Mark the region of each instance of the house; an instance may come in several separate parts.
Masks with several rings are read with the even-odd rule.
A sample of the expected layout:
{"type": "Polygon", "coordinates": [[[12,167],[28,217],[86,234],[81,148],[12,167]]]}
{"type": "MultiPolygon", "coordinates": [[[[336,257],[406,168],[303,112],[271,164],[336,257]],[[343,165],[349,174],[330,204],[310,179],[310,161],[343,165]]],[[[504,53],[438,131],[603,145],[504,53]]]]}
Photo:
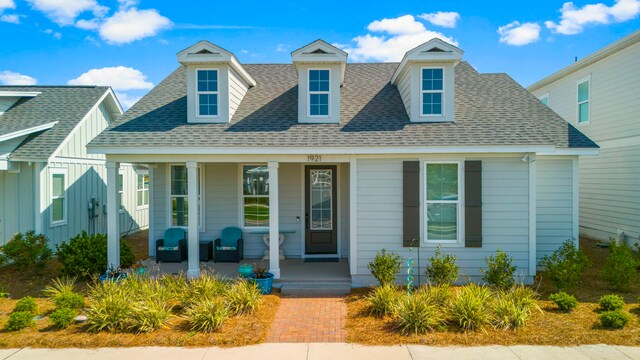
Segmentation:
{"type": "MultiPolygon", "coordinates": [[[[106,154],[108,199],[116,198],[115,171],[121,162],[148,165],[150,178],[150,250],[153,257],[154,242],[170,227],[184,227],[188,233],[188,276],[199,276],[198,241],[215,239],[226,226],[240,226],[244,232],[244,257],[261,258],[268,249],[269,269],[277,278],[281,276],[280,249],[286,258],[339,258],[347,262],[353,285],[368,284],[372,279],[367,265],[381,248],[423,260],[416,272],[424,273],[425,258],[439,245],[457,257],[463,273],[473,279],[479,278],[486,257],[501,249],[509,252],[526,282],[535,275],[539,242],[562,226],[572,230],[565,238],[577,237],[577,156],[598,154],[597,145],[545,106],[506,74],[480,74],[462,59],[463,50],[435,38],[407,52],[400,63],[347,63],[347,53],[319,39],[292,52],[292,64],[241,64],[231,52],[204,40],[176,54],[180,66],[88,145],[89,153],[106,154]],[[569,208],[555,215],[555,199],[568,200],[569,208]],[[536,186],[550,177],[558,179],[558,186],[536,186]]],[[[111,264],[117,265],[117,219],[107,216],[111,264]]],[[[107,200],[108,212],[116,212],[112,201],[107,200]]]]}
{"type": "Polygon", "coordinates": [[[625,240],[630,246],[640,240],[640,178],[638,171],[640,167],[640,122],[638,116],[640,112],[640,29],[629,35],[531,85],[528,90],[572,125],[598,143],[601,148],[599,157],[581,157],[579,165],[580,179],[580,234],[602,240],[613,238],[625,240]]]}
{"type": "MultiPolygon", "coordinates": [[[[87,86],[0,86],[0,245],[4,244],[16,233],[31,230],[44,234],[50,239],[52,247],[69,239],[84,230],[90,233],[106,233],[106,179],[105,155],[88,154],[85,145],[123,112],[112,90],[107,87],[87,86]]],[[[118,195],[117,202],[120,225],[117,233],[125,233],[146,227],[148,223],[148,177],[146,168],[123,163],[119,171],[118,195]]]]}

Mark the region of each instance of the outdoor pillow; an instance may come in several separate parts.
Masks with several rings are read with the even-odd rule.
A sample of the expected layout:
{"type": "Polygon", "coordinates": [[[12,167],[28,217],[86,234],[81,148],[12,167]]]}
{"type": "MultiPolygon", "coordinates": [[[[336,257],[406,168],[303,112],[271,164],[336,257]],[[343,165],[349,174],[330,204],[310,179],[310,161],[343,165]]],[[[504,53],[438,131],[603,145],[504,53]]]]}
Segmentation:
{"type": "Polygon", "coordinates": [[[157,250],[164,251],[176,251],[180,248],[177,246],[173,247],[169,246],[161,246],[157,248],[159,249],[157,250]]]}
{"type": "Polygon", "coordinates": [[[164,237],[164,241],[163,245],[167,247],[175,247],[179,246],[179,241],[185,238],[185,230],[181,228],[170,228],[165,231],[164,237]]]}
{"type": "Polygon", "coordinates": [[[237,227],[227,227],[222,230],[221,235],[221,246],[236,247],[238,240],[242,238],[242,230],[237,227]]]}
{"type": "Polygon", "coordinates": [[[237,248],[232,246],[217,246],[217,250],[233,250],[233,251],[237,250],[237,248]]]}

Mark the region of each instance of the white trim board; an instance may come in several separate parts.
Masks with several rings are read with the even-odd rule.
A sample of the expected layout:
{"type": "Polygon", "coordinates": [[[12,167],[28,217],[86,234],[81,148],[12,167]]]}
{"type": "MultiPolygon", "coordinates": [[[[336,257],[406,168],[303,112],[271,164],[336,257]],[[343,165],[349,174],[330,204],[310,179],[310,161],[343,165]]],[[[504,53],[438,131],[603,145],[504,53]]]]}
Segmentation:
{"type": "Polygon", "coordinates": [[[44,124],[21,130],[10,133],[4,135],[0,135],[0,142],[2,142],[18,137],[31,134],[37,132],[49,129],[56,125],[58,121],[48,123],[44,124]]]}

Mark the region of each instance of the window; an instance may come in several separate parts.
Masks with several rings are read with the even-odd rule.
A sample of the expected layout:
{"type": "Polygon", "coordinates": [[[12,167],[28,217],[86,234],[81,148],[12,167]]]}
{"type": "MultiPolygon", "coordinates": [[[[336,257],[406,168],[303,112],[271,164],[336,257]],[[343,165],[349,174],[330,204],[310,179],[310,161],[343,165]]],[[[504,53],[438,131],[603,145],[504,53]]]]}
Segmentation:
{"type": "Polygon", "coordinates": [[[61,169],[51,169],[51,199],[50,218],[51,226],[66,224],[67,201],[66,194],[66,171],[61,169]]]}
{"type": "Polygon", "coordinates": [[[119,203],[118,201],[119,207],[119,212],[124,212],[125,210],[123,199],[123,195],[124,191],[123,187],[124,185],[124,179],[123,174],[118,174],[117,183],[117,189],[119,196],[119,203]]]}
{"type": "Polygon", "coordinates": [[[549,93],[546,93],[539,98],[540,102],[547,106],[549,106],[549,93]]]}
{"type": "Polygon", "coordinates": [[[197,97],[196,95],[197,103],[197,112],[198,116],[211,117],[218,116],[218,70],[197,70],[197,97]]]}
{"type": "Polygon", "coordinates": [[[584,123],[588,123],[590,119],[590,78],[578,83],[577,88],[577,110],[578,116],[577,116],[579,124],[584,123]]]}
{"type": "Polygon", "coordinates": [[[141,208],[149,206],[149,176],[146,174],[137,174],[137,207],[141,208]]]}
{"type": "Polygon", "coordinates": [[[425,237],[428,242],[434,242],[455,243],[460,240],[460,213],[462,188],[460,180],[461,167],[461,163],[457,162],[444,162],[442,163],[426,163],[425,169],[426,189],[425,193],[426,201],[425,222],[426,226],[425,237]]]}
{"type": "Polygon", "coordinates": [[[243,189],[241,206],[243,214],[242,218],[244,227],[269,227],[269,174],[267,165],[242,165],[242,187],[243,189]]]}
{"type": "Polygon", "coordinates": [[[422,116],[439,116],[443,115],[444,83],[444,68],[422,68],[422,78],[421,89],[422,93],[421,112],[422,116]]]}
{"type": "MultiPolygon", "coordinates": [[[[188,198],[188,177],[186,165],[171,165],[170,178],[170,194],[171,222],[172,226],[181,227],[188,227],[188,213],[189,209],[188,198]]],[[[198,167],[197,171],[198,175],[198,180],[197,184],[198,190],[198,201],[199,229],[202,229],[203,223],[203,215],[201,194],[202,173],[198,167]]]]}
{"type": "Polygon", "coordinates": [[[329,169],[322,169],[320,170],[310,170],[310,208],[311,216],[310,227],[314,230],[333,230],[333,208],[332,204],[333,198],[333,170],[329,169]]]}
{"type": "Polygon", "coordinates": [[[330,70],[309,70],[309,116],[329,116],[330,77],[330,70]]]}

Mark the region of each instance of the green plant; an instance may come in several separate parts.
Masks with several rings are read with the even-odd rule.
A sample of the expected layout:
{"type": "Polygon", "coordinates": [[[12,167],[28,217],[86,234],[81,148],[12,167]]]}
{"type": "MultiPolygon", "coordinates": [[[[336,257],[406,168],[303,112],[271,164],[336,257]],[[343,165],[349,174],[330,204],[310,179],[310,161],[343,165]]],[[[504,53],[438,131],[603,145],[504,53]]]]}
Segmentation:
{"type": "Polygon", "coordinates": [[[625,304],[624,300],[621,296],[612,294],[610,295],[605,295],[600,298],[599,301],[600,308],[605,311],[610,311],[621,310],[624,308],[625,304]]]}
{"type": "Polygon", "coordinates": [[[602,327],[610,329],[623,329],[630,320],[630,316],[626,313],[620,310],[615,310],[613,311],[606,311],[600,314],[599,319],[602,327]]]}
{"type": "Polygon", "coordinates": [[[9,296],[9,294],[4,286],[0,283],[0,299],[4,298],[8,298],[9,296]]]}
{"type": "Polygon", "coordinates": [[[633,284],[638,283],[637,261],[631,249],[624,244],[618,244],[614,241],[610,241],[610,253],[606,260],[602,270],[604,278],[613,288],[619,291],[631,291],[633,284]]]}
{"type": "Polygon", "coordinates": [[[183,308],[186,308],[192,305],[193,303],[198,302],[204,299],[211,299],[225,295],[229,289],[229,284],[218,277],[208,272],[202,272],[199,278],[196,278],[189,281],[186,289],[182,293],[178,294],[178,298],[181,303],[183,308]]]}
{"type": "Polygon", "coordinates": [[[246,313],[252,313],[256,308],[258,304],[262,299],[260,291],[258,287],[255,283],[241,279],[234,282],[234,283],[225,294],[229,308],[233,314],[238,315],[246,313]]]}
{"type": "Polygon", "coordinates": [[[147,297],[149,298],[139,299],[132,305],[129,322],[130,321],[129,328],[139,333],[150,332],[166,327],[166,324],[171,316],[171,307],[165,302],[162,299],[154,297],[147,297]]]}
{"type": "Polygon", "coordinates": [[[54,326],[60,329],[64,329],[68,327],[68,326],[72,324],[77,314],[75,309],[69,308],[58,308],[49,315],[50,320],[54,326]]]}
{"type": "Polygon", "coordinates": [[[385,284],[373,289],[370,294],[365,297],[369,305],[371,314],[378,316],[392,315],[393,314],[400,299],[401,295],[395,285],[391,284],[385,284]]]}
{"type": "Polygon", "coordinates": [[[486,259],[486,263],[489,269],[485,270],[481,269],[483,276],[483,280],[493,287],[502,290],[510,289],[515,283],[514,275],[517,267],[512,264],[513,260],[511,256],[499,249],[498,249],[495,255],[492,255],[486,259]]]}
{"type": "Polygon", "coordinates": [[[546,268],[545,274],[554,285],[557,290],[569,290],[574,288],[578,282],[582,273],[586,270],[590,263],[583,251],[577,248],[573,239],[568,239],[559,248],[550,255],[545,255],[542,259],[540,264],[546,268]]]}
{"type": "Polygon", "coordinates": [[[85,312],[88,318],[88,329],[91,331],[118,331],[125,330],[128,326],[129,318],[132,312],[132,303],[133,295],[127,286],[122,286],[114,281],[105,281],[93,285],[90,289],[90,300],[89,305],[85,312]]]}
{"type": "Polygon", "coordinates": [[[570,312],[577,307],[577,301],[574,296],[561,291],[561,292],[556,293],[549,295],[549,300],[556,304],[561,311],[566,312],[570,312]]]}
{"type": "Polygon", "coordinates": [[[80,309],[84,307],[84,297],[80,294],[75,292],[75,288],[76,278],[64,277],[66,278],[57,278],[52,281],[52,284],[47,286],[43,291],[44,295],[53,300],[58,309],[65,308],[76,309],[80,309]]]}
{"type": "Polygon", "coordinates": [[[494,313],[494,324],[497,328],[506,329],[515,329],[524,326],[530,317],[533,310],[540,310],[537,300],[537,293],[532,289],[522,285],[517,285],[506,291],[499,292],[493,307],[494,313]]]}
{"type": "Polygon", "coordinates": [[[489,287],[473,284],[469,284],[459,289],[452,303],[450,311],[450,315],[453,321],[464,331],[484,330],[486,326],[492,322],[492,317],[491,304],[493,293],[489,287]]]}
{"type": "Polygon", "coordinates": [[[37,234],[32,230],[25,233],[16,233],[4,246],[0,247],[0,252],[2,252],[6,258],[10,260],[22,271],[30,269],[39,270],[43,269],[47,260],[51,257],[52,252],[48,245],[48,240],[46,236],[41,234],[37,234]]]}
{"type": "Polygon", "coordinates": [[[33,320],[33,314],[28,311],[19,311],[17,312],[13,312],[10,314],[7,322],[5,328],[10,331],[15,331],[23,329],[27,327],[31,327],[35,325],[35,323],[33,320]]]}
{"type": "Polygon", "coordinates": [[[33,315],[37,315],[38,311],[38,306],[34,298],[29,296],[28,296],[19,300],[16,304],[13,310],[13,312],[28,312],[33,315]]]}
{"type": "MultiPolygon", "coordinates": [[[[57,246],[57,254],[58,260],[63,264],[63,271],[66,275],[73,276],[80,276],[89,277],[104,272],[107,267],[107,238],[105,234],[93,234],[89,235],[84,231],[68,241],[57,246]]],[[[131,246],[125,241],[120,241],[120,263],[122,268],[126,268],[132,266],[135,260],[131,246]]]]}
{"type": "Polygon", "coordinates": [[[254,264],[254,268],[253,272],[255,276],[256,279],[266,279],[268,278],[267,273],[267,269],[264,267],[259,267],[254,264]]]}
{"type": "Polygon", "coordinates": [[[218,330],[230,316],[231,312],[227,305],[225,304],[224,299],[219,297],[215,298],[204,298],[193,304],[186,310],[186,317],[192,331],[207,332],[212,332],[218,330]]]}
{"type": "Polygon", "coordinates": [[[419,288],[416,292],[420,295],[424,297],[428,301],[433,304],[438,305],[442,309],[447,309],[450,307],[453,297],[453,293],[452,288],[448,285],[433,285],[429,286],[424,286],[419,288]]]}
{"type": "Polygon", "coordinates": [[[437,305],[432,303],[422,296],[418,294],[407,296],[403,296],[397,304],[397,309],[395,313],[397,326],[403,334],[420,334],[440,329],[444,327],[446,319],[443,313],[437,305]]]}
{"type": "Polygon", "coordinates": [[[426,268],[425,273],[434,285],[451,285],[459,278],[459,267],[456,262],[457,258],[456,256],[449,254],[442,256],[440,246],[436,248],[435,255],[429,258],[429,264],[426,268]]]}
{"type": "Polygon", "coordinates": [[[392,284],[395,282],[396,278],[402,267],[400,256],[398,254],[391,252],[387,252],[386,248],[381,250],[383,251],[377,252],[373,260],[367,265],[372,274],[378,281],[380,285],[392,284]]]}

